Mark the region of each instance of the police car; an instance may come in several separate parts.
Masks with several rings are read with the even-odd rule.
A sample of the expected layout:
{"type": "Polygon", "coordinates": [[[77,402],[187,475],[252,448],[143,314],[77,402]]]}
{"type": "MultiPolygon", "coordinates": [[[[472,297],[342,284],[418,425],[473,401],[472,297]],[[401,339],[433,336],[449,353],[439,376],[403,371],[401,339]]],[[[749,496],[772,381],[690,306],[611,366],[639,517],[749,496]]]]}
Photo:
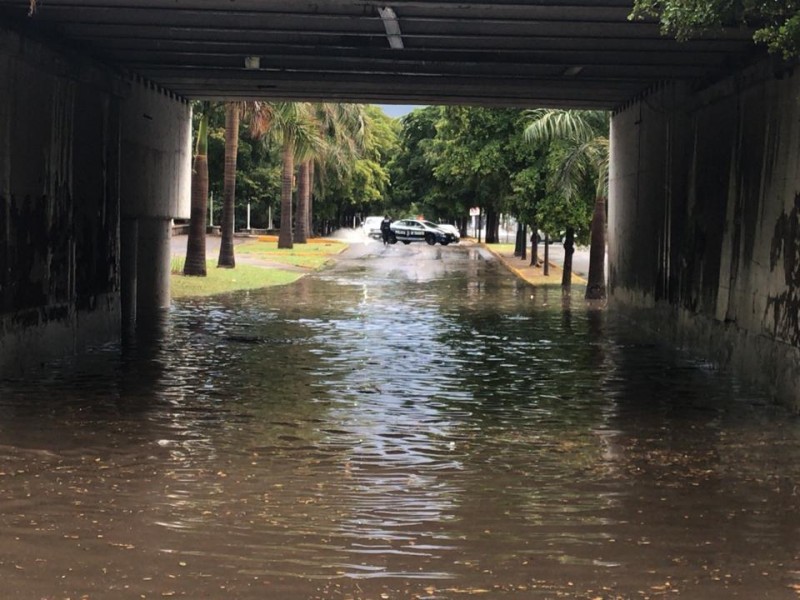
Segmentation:
{"type": "Polygon", "coordinates": [[[442,245],[447,245],[455,240],[452,235],[434,226],[429,225],[421,221],[412,219],[403,219],[391,223],[390,243],[395,244],[398,240],[405,244],[423,241],[430,245],[434,245],[438,242],[442,245]]]}

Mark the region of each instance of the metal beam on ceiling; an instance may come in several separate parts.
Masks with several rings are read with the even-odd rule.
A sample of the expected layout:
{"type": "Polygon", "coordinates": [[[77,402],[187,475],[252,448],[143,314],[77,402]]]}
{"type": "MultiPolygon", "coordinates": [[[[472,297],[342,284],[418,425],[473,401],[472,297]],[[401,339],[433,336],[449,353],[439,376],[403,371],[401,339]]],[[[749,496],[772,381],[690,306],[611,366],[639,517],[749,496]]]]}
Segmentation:
{"type": "Polygon", "coordinates": [[[559,0],[471,2],[467,0],[396,0],[390,3],[355,0],[55,0],[40,1],[33,17],[27,17],[29,0],[0,0],[0,21],[25,33],[76,48],[118,68],[139,74],[187,98],[231,98],[328,99],[385,102],[465,103],[525,106],[576,106],[612,108],[663,79],[705,83],[723,76],[762,55],[745,28],[728,29],[683,44],[661,36],[656,23],[629,21],[632,0],[559,0]]]}

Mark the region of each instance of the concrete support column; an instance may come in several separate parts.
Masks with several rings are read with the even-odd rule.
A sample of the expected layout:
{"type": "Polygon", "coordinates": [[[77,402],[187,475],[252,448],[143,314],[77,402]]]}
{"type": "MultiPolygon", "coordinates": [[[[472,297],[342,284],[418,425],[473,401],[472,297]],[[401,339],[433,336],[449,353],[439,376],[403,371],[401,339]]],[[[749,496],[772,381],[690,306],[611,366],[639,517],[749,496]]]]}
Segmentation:
{"type": "Polygon", "coordinates": [[[124,218],[121,222],[121,264],[120,268],[121,278],[121,325],[123,334],[131,334],[135,329],[137,306],[137,265],[138,243],[138,220],[134,218],[124,218]]]}
{"type": "Polygon", "coordinates": [[[138,220],[137,287],[136,307],[137,317],[137,325],[142,325],[143,321],[169,307],[170,299],[171,220],[167,218],[149,217],[143,217],[138,220]]]}

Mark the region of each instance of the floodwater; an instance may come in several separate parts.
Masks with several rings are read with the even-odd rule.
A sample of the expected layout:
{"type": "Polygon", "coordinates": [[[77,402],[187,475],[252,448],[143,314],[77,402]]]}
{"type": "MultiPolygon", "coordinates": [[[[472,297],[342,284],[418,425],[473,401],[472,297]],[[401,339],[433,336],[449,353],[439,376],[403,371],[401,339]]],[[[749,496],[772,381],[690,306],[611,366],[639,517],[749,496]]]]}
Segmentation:
{"type": "Polygon", "coordinates": [[[579,293],[563,301],[559,290],[534,289],[520,282],[477,247],[369,246],[356,246],[335,267],[290,286],[175,304],[160,329],[126,348],[109,347],[54,366],[41,381],[0,381],[0,598],[9,599],[233,598],[237,599],[686,598],[797,598],[800,587],[800,423],[730,376],[641,334],[612,311],[587,309],[579,293]]]}

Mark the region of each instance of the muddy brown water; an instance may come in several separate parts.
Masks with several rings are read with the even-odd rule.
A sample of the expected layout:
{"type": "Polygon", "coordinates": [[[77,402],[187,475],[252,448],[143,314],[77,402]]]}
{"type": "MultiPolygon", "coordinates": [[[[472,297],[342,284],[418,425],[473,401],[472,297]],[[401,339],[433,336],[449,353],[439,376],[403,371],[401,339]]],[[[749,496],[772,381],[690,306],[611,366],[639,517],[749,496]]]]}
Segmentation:
{"type": "Polygon", "coordinates": [[[108,598],[373,599],[546,598],[797,598],[800,587],[800,426],[797,419],[733,378],[640,332],[612,311],[587,309],[578,291],[565,301],[558,290],[534,289],[518,281],[476,247],[380,246],[355,246],[335,267],[286,287],[177,303],[152,335],[121,347],[110,346],[50,367],[38,379],[3,379],[0,388],[0,598],[108,598]]]}

